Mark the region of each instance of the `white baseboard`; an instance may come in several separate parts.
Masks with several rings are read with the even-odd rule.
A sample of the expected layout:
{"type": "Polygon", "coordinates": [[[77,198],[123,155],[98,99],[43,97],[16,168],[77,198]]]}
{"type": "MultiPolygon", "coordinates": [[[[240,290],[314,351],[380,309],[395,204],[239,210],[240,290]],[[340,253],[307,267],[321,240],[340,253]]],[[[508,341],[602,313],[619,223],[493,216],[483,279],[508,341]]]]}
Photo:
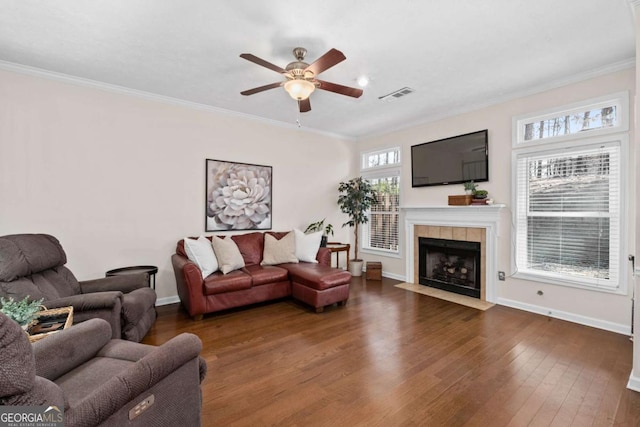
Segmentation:
{"type": "Polygon", "coordinates": [[[383,277],[389,278],[402,281],[405,282],[406,277],[404,275],[400,275],[383,271],[382,274],[383,277]]]}
{"type": "Polygon", "coordinates": [[[616,323],[593,318],[577,314],[553,309],[546,307],[523,303],[518,301],[498,297],[497,304],[530,312],[571,322],[601,329],[625,335],[631,335],[631,329],[630,325],[616,323]]]}
{"type": "Polygon", "coordinates": [[[628,389],[638,392],[640,392],[640,377],[634,376],[632,371],[630,375],[629,380],[627,386],[628,389]]]}
{"type": "MultiPolygon", "coordinates": [[[[387,272],[383,271],[382,270],[381,275],[384,277],[402,281],[404,282],[405,280],[405,276],[387,272]]],[[[365,264],[363,266],[363,272],[367,273],[366,272],[366,261],[365,264]]]]}
{"type": "Polygon", "coordinates": [[[156,306],[160,306],[172,304],[181,302],[177,294],[173,296],[157,299],[156,304],[156,306]]]}

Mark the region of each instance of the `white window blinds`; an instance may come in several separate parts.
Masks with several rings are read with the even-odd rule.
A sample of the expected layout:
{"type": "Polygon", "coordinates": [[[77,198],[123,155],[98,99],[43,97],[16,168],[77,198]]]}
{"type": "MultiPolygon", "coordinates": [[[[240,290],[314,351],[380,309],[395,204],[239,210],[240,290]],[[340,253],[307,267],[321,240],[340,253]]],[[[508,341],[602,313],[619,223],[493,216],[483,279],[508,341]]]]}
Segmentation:
{"type": "Polygon", "coordinates": [[[363,248],[387,251],[397,253],[399,246],[398,238],[399,222],[399,198],[400,188],[398,175],[368,179],[374,188],[376,193],[377,203],[372,205],[369,214],[369,220],[364,230],[363,248]]]}
{"type": "Polygon", "coordinates": [[[621,196],[620,143],[607,143],[594,146],[520,154],[516,158],[517,212],[516,223],[517,236],[516,261],[518,271],[537,275],[590,287],[615,289],[619,287],[621,196]]]}

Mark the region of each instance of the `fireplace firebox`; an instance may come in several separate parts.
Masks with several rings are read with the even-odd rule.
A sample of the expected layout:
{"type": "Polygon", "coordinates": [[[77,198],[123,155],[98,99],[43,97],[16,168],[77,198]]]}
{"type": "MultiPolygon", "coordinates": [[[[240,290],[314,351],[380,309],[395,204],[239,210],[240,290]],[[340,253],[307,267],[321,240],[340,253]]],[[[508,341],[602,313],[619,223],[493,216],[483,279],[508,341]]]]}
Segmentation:
{"type": "Polygon", "coordinates": [[[481,298],[481,247],[479,242],[475,242],[441,239],[419,237],[419,257],[418,261],[419,273],[419,283],[428,286],[476,298],[481,298]]]}

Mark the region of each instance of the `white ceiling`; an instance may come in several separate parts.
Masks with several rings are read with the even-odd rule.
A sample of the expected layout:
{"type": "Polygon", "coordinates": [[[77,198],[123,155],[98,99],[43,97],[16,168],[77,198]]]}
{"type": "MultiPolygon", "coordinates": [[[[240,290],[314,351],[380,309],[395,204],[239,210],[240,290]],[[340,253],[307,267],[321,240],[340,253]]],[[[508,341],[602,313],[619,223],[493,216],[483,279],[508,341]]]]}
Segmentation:
{"type": "Polygon", "coordinates": [[[235,112],[295,126],[298,116],[296,103],[280,88],[245,97],[240,91],[282,80],[280,74],[239,58],[240,53],[250,53],[282,67],[294,60],[291,50],[298,45],[308,49],[307,62],[312,62],[331,48],[338,48],[348,59],[319,75],[324,80],[355,87],[358,75],[369,75],[371,82],[359,100],[320,90],[311,95],[312,112],[300,115],[302,128],[356,138],[378,134],[533,92],[605,70],[621,69],[633,63],[635,55],[635,34],[629,0],[368,0],[301,2],[278,0],[265,1],[157,0],[102,0],[82,1],[0,0],[0,60],[7,69],[17,64],[235,112]],[[406,86],[416,92],[390,103],[377,98],[406,86]]]}

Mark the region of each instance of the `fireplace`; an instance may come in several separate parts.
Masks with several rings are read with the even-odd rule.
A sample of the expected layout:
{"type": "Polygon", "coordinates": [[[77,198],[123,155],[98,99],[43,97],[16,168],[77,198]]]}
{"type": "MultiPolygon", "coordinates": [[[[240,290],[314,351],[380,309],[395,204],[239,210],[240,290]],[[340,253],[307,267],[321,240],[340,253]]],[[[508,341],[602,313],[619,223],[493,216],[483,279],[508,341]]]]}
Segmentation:
{"type": "Polygon", "coordinates": [[[406,235],[406,281],[415,284],[419,284],[419,237],[455,240],[480,243],[480,300],[496,304],[498,297],[498,284],[497,280],[498,270],[498,244],[502,227],[509,224],[509,221],[500,221],[501,216],[506,216],[508,212],[502,212],[504,205],[495,204],[480,206],[438,206],[400,207],[403,215],[406,235]]]}
{"type": "Polygon", "coordinates": [[[481,299],[481,246],[480,242],[453,240],[437,238],[419,237],[418,278],[420,284],[481,299]]]}

